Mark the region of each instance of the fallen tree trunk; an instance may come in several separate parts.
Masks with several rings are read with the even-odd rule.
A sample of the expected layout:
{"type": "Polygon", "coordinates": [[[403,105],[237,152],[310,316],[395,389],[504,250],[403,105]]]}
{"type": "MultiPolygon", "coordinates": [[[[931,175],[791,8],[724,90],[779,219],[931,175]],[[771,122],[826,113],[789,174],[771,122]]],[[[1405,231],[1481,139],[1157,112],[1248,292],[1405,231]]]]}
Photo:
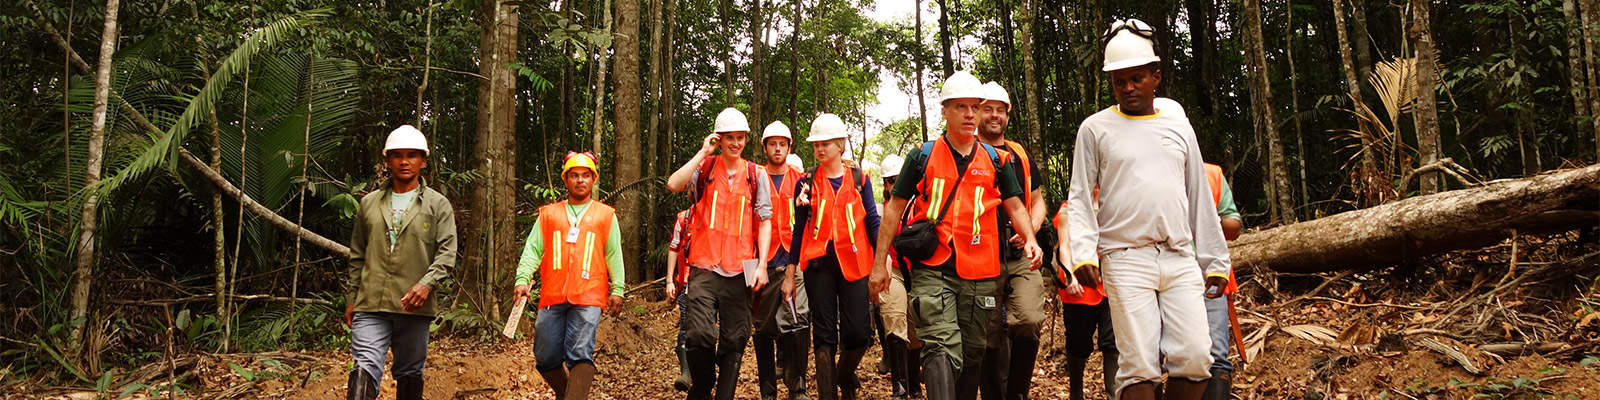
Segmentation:
{"type": "Polygon", "coordinates": [[[1416,197],[1369,208],[1246,234],[1229,245],[1235,269],[1242,275],[1265,269],[1279,272],[1310,273],[1389,266],[1414,258],[1444,251],[1485,246],[1507,238],[1511,229],[1532,233],[1562,231],[1600,224],[1600,164],[1526,178],[1491,182],[1483,186],[1416,197]]]}

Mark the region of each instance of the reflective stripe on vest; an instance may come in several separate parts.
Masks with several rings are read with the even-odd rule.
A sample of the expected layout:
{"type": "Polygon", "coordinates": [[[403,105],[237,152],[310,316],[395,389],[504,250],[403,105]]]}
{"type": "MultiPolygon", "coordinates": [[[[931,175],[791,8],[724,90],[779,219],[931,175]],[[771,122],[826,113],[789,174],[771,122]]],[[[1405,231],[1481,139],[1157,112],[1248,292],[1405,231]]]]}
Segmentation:
{"type": "Polygon", "coordinates": [[[704,189],[707,193],[702,193],[699,202],[693,206],[694,214],[687,253],[691,265],[705,267],[716,266],[729,273],[743,273],[743,261],[757,259],[755,223],[756,222],[750,202],[757,188],[751,187],[749,174],[752,169],[745,166],[745,161],[740,159],[734,174],[729,175],[721,157],[716,157],[711,170],[711,178],[704,189]]]}
{"type": "Polygon", "coordinates": [[[828,246],[832,245],[842,276],[848,281],[857,281],[869,275],[873,264],[873,244],[869,242],[866,229],[858,224],[858,218],[866,218],[865,204],[852,170],[843,177],[839,189],[835,189],[819,175],[813,185],[814,200],[812,206],[813,222],[810,234],[802,236],[799,260],[799,267],[804,271],[811,261],[826,256],[828,246]]]}
{"type": "Polygon", "coordinates": [[[568,303],[576,305],[604,307],[610,292],[609,271],[606,267],[604,251],[610,232],[615,210],[611,207],[597,201],[591,201],[575,226],[568,214],[567,203],[563,201],[542,207],[540,211],[540,237],[548,237],[546,249],[541,260],[541,286],[539,307],[568,303]],[[569,233],[575,227],[577,234],[570,243],[567,239],[569,233]]]}
{"type": "Polygon", "coordinates": [[[990,148],[980,143],[974,144],[972,158],[959,185],[952,187],[944,182],[957,180],[961,172],[945,140],[942,136],[933,145],[925,161],[924,178],[917,186],[921,194],[912,206],[912,219],[907,224],[923,220],[932,220],[938,217],[942,207],[952,207],[937,228],[939,243],[933,255],[925,260],[915,260],[926,266],[938,266],[955,257],[956,271],[961,278],[970,280],[991,278],[1000,275],[999,248],[1004,244],[998,233],[995,213],[1001,202],[996,185],[998,166],[990,148]],[[945,190],[954,190],[955,195],[949,204],[940,204],[949,193],[945,190]]]}

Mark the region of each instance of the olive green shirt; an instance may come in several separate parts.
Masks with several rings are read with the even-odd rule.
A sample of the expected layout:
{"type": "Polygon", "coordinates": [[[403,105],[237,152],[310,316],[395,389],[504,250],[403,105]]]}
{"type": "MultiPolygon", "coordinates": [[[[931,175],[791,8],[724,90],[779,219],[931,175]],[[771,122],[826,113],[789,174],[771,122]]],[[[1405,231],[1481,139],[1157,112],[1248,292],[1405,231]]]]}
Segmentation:
{"type": "Polygon", "coordinates": [[[418,194],[397,221],[391,217],[392,186],[388,185],[363,197],[357,213],[350,246],[351,252],[346,300],[357,312],[388,312],[431,316],[435,314],[434,301],[440,297],[440,285],[457,263],[457,238],[453,209],[450,200],[424,183],[412,191],[418,194]],[[405,312],[400,301],[412,287],[419,284],[427,286],[431,293],[423,306],[411,312],[405,312]],[[395,238],[391,245],[390,232],[395,238]]]}

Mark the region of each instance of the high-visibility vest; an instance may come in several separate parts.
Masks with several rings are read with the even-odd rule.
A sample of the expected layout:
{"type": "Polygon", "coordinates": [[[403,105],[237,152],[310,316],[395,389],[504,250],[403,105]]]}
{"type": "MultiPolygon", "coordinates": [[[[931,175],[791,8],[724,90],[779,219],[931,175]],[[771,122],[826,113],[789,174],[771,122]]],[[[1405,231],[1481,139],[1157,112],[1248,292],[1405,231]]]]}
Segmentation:
{"type": "MultiPolygon", "coordinates": [[[[1084,287],[1081,296],[1071,296],[1062,288],[1058,290],[1059,297],[1063,303],[1068,304],[1088,305],[1092,306],[1100,303],[1104,297],[1103,286],[1094,288],[1084,287]]],[[[1063,200],[1053,221],[1054,226],[1059,227],[1067,225],[1067,203],[1063,200]]],[[[1064,284],[1072,281],[1065,268],[1055,268],[1058,281],[1064,284]]],[[[1069,238],[1061,238],[1061,242],[1066,242],[1069,238]]]]}
{"type": "MultiPolygon", "coordinates": [[[[1224,179],[1222,168],[1218,165],[1205,162],[1204,167],[1208,184],[1210,188],[1214,207],[1220,207],[1220,200],[1224,179]]],[[[1228,283],[1224,289],[1224,293],[1236,293],[1238,290],[1235,277],[1231,267],[1228,273],[1228,283]]]]}
{"type": "Polygon", "coordinates": [[[538,307],[569,303],[574,305],[604,307],[609,295],[609,271],[606,264],[605,251],[610,232],[615,209],[597,201],[591,201],[575,227],[570,220],[566,200],[541,207],[539,224],[545,248],[541,261],[540,274],[542,282],[538,307]]]}
{"type": "Polygon", "coordinates": [[[987,144],[976,143],[973,156],[965,172],[965,178],[961,178],[961,171],[945,139],[941,137],[925,146],[931,148],[925,160],[924,175],[917,185],[920,194],[913,206],[910,222],[937,219],[945,206],[951,209],[937,227],[939,243],[933,255],[925,260],[916,260],[927,266],[939,266],[955,256],[956,271],[961,278],[971,280],[992,278],[1000,274],[999,248],[1008,244],[999,237],[995,213],[1002,202],[996,181],[1000,160],[996,150],[987,144]],[[956,194],[948,203],[944,204],[951,190],[956,194]]]}
{"type": "Polygon", "coordinates": [[[758,189],[749,184],[751,169],[742,164],[748,162],[742,159],[738,161],[741,165],[736,166],[734,175],[729,176],[721,157],[717,157],[711,170],[711,176],[693,209],[688,257],[691,264],[699,266],[719,266],[722,270],[732,273],[743,273],[743,261],[757,259],[756,240],[757,218],[751,205],[758,189]]]}
{"type": "Polygon", "coordinates": [[[1008,139],[1004,141],[1008,147],[1007,151],[1016,156],[1020,165],[1022,173],[1020,177],[1024,193],[1022,197],[1022,201],[1025,206],[1031,203],[1031,195],[1032,188],[1031,184],[1032,164],[1029,157],[1024,148],[1021,144],[1008,139]]]}
{"type": "Polygon", "coordinates": [[[856,281],[869,275],[873,264],[873,243],[868,241],[866,221],[866,210],[853,173],[846,173],[837,191],[818,170],[813,184],[810,220],[802,228],[802,241],[798,265],[804,271],[810,261],[824,256],[831,242],[843,277],[848,281],[856,281]]]}
{"type": "Polygon", "coordinates": [[[781,250],[790,251],[793,230],[794,200],[794,184],[796,180],[803,179],[804,171],[786,164],[779,184],[772,188],[770,197],[773,208],[771,219],[771,239],[769,245],[767,257],[763,262],[768,262],[781,250]]]}

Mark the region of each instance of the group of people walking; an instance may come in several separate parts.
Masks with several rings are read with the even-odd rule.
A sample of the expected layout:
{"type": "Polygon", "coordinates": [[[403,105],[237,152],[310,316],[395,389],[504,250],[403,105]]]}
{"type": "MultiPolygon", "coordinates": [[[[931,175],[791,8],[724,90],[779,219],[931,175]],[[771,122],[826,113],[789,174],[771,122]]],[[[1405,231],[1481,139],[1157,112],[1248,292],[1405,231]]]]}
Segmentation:
{"type": "MultiPolygon", "coordinates": [[[[938,100],[945,130],[941,137],[879,162],[883,203],[875,201],[873,174],[848,158],[845,122],[825,112],[811,121],[807,138],[817,165],[807,169],[793,152],[793,133],[782,121],[764,126],[759,138],[764,164],[742,158],[754,132],[744,114],[732,107],[722,110],[699,150],[666,180],[669,192],[688,192],[691,206],[676,216],[668,255],[666,294],[680,308],[675,387],[692,399],[734,399],[745,348],[753,336],[761,398],[808,399],[808,379],[821,399],[859,399],[862,380],[856,370],[874,341],[881,344],[894,398],[1027,399],[1035,368],[1050,286],[1062,304],[1071,398],[1084,398],[1083,374],[1099,334],[1108,398],[1227,399],[1232,371],[1228,358],[1230,297],[1234,286],[1225,240],[1237,235],[1240,219],[1219,167],[1204,164],[1193,129],[1177,102],[1153,96],[1162,78],[1149,26],[1135,19],[1114,22],[1104,35],[1105,65],[1117,104],[1086,118],[1077,133],[1066,197],[1051,219],[1045,188],[1050,177],[1020,143],[1005,138],[1012,103],[1005,88],[960,70],[943,81],[938,100]]],[[[422,183],[418,173],[428,161],[426,141],[416,129],[404,125],[392,133],[384,149],[391,184],[364,197],[352,244],[351,292],[348,310],[355,367],[350,376],[350,399],[375,398],[387,351],[393,350],[397,396],[420,399],[432,290],[455,263],[456,236],[449,201],[422,183]]],[[[620,228],[613,208],[591,198],[600,160],[590,153],[569,153],[561,171],[569,198],[541,208],[518,265],[514,297],[527,297],[536,272],[540,284],[534,348],[536,367],[559,399],[586,399],[596,373],[593,357],[596,328],[604,310],[616,310],[624,295],[620,228]]]]}

